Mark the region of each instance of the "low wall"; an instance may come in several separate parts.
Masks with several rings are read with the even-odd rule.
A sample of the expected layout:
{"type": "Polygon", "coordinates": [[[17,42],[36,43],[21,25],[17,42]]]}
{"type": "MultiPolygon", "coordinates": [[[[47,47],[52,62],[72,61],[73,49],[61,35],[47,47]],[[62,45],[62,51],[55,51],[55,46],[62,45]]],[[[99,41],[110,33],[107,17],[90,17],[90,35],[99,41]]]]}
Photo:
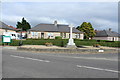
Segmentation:
{"type": "Polygon", "coordinates": [[[27,48],[19,47],[16,49],[20,50],[31,51],[35,51],[45,53],[118,53],[118,50],[116,49],[47,49],[33,48],[27,48]],[[98,52],[100,51],[105,51],[103,52],[98,52]]]}

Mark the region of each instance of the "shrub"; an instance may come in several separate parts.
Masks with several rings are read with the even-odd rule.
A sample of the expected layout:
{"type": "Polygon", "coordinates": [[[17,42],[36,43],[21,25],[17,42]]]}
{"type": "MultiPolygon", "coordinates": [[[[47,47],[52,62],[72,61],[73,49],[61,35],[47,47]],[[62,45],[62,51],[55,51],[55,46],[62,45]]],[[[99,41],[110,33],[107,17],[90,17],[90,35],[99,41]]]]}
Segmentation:
{"type": "Polygon", "coordinates": [[[19,44],[20,40],[12,40],[12,44],[11,42],[10,45],[15,46],[19,46],[19,44]]]}
{"type": "Polygon", "coordinates": [[[60,36],[56,36],[55,39],[62,39],[62,37],[60,36]]]}
{"type": "Polygon", "coordinates": [[[100,44],[94,44],[93,47],[100,47],[100,44]]]}
{"type": "Polygon", "coordinates": [[[50,42],[45,43],[46,46],[50,46],[54,45],[50,42]]]}

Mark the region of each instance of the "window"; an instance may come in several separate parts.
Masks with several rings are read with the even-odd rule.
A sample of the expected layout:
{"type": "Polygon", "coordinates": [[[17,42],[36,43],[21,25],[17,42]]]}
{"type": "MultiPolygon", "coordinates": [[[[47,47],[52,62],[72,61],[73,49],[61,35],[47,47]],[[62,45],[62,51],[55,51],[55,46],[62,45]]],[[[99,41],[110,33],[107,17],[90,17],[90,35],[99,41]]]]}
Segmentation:
{"type": "Polygon", "coordinates": [[[31,32],[32,36],[34,36],[34,32],[31,32]]]}
{"type": "Polygon", "coordinates": [[[80,38],[80,34],[75,34],[75,38],[80,38]]]}
{"type": "Polygon", "coordinates": [[[77,36],[79,35],[75,34],[75,38],[79,37],[77,36]]]}
{"type": "Polygon", "coordinates": [[[48,38],[53,37],[54,37],[53,34],[54,33],[48,33],[48,38]]]}
{"type": "Polygon", "coordinates": [[[35,32],[35,36],[38,36],[38,32],[35,32]]]}

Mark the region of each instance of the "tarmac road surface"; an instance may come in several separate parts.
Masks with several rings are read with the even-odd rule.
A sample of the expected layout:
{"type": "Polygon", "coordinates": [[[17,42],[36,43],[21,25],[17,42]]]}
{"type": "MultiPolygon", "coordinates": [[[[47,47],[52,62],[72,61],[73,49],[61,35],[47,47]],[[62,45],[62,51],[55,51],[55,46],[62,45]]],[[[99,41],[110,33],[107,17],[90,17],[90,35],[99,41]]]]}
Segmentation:
{"type": "Polygon", "coordinates": [[[60,53],[62,54],[54,53],[40,53],[25,51],[19,51],[11,49],[3,49],[2,52],[2,70],[3,70],[2,74],[3,78],[118,78],[118,73],[120,73],[118,70],[118,55],[117,53],[109,54],[68,54],[60,53]]]}

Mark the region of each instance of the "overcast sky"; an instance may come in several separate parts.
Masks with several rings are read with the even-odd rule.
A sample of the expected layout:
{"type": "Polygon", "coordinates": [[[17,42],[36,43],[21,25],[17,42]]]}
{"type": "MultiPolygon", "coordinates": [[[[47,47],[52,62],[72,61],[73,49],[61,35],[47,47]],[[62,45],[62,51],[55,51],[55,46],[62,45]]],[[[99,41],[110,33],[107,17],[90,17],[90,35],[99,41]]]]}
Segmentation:
{"type": "Polygon", "coordinates": [[[38,24],[41,23],[53,23],[55,19],[56,20],[57,20],[59,24],[74,24],[75,27],[81,25],[83,21],[84,22],[91,22],[91,23],[95,29],[100,30],[111,28],[115,31],[118,31],[118,3],[116,2],[73,2],[53,2],[2,2],[2,12],[1,10],[2,16],[2,21],[7,24],[16,27],[16,25],[17,21],[21,21],[22,17],[24,17],[31,25],[33,27],[38,24]]]}

